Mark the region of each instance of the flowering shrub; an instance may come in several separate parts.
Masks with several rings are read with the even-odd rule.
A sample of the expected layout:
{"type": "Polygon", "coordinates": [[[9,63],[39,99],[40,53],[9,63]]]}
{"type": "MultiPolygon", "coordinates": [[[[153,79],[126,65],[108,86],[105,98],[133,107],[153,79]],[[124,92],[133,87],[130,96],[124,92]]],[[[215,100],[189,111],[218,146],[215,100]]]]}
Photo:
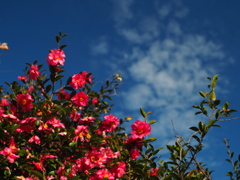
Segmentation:
{"type": "MultiPolygon", "coordinates": [[[[51,180],[55,179],[66,180],[143,180],[155,180],[192,179],[197,180],[210,179],[211,172],[196,160],[196,156],[202,149],[204,139],[211,127],[218,126],[216,123],[222,118],[230,115],[234,110],[228,108],[229,102],[224,103],[222,108],[217,108],[221,101],[216,98],[215,89],[218,75],[208,79],[212,82],[209,86],[210,92],[199,92],[204,99],[200,104],[192,106],[198,110],[197,114],[203,114],[210,120],[205,123],[200,121],[197,127],[190,127],[194,132],[187,141],[178,135],[175,144],[166,146],[170,153],[170,160],[165,162],[159,159],[158,153],[162,148],[155,149],[151,142],[157,139],[153,137],[148,139],[147,135],[151,135],[151,125],[157,121],[152,120],[147,123],[147,118],[150,113],[140,109],[144,120],[137,120],[131,125],[132,129],[128,135],[122,125],[131,118],[120,119],[110,113],[112,105],[107,102],[112,99],[111,94],[122,80],[119,74],[115,76],[97,91],[93,90],[92,74],[85,71],[75,74],[68,79],[66,83],[62,85],[65,60],[66,56],[63,50],[66,45],[60,46],[60,41],[66,34],[59,33],[56,38],[59,49],[52,49],[46,59],[49,66],[50,74],[49,78],[41,71],[42,65],[38,65],[36,60],[33,64],[27,63],[26,74],[16,77],[20,82],[5,83],[10,87],[11,92],[0,91],[0,179],[37,180],[51,180]],[[208,116],[208,108],[212,113],[208,116]]],[[[232,178],[234,173],[229,173],[232,178]]]]}
{"type": "MultiPolygon", "coordinates": [[[[141,162],[137,163],[139,157],[143,146],[151,142],[151,138],[145,141],[146,135],[150,134],[151,127],[145,120],[134,123],[132,127],[132,134],[125,134],[122,124],[128,120],[119,118],[110,113],[111,107],[106,100],[111,99],[110,94],[116,89],[119,82],[119,76],[115,76],[102,87],[99,92],[92,90],[92,74],[85,71],[83,71],[70,77],[65,85],[57,87],[58,83],[62,85],[65,59],[66,57],[63,50],[64,45],[57,49],[51,50],[46,60],[49,66],[50,72],[49,78],[41,71],[42,65],[38,65],[36,60],[32,65],[27,63],[28,67],[25,70],[26,74],[17,77],[20,82],[15,81],[11,84],[7,83],[13,92],[1,92],[0,111],[1,115],[0,132],[0,175],[1,179],[26,179],[30,180],[37,179],[49,180],[54,179],[85,179],[93,180],[112,179],[129,179],[142,177],[143,171],[149,173],[143,176],[150,178],[150,166],[146,166],[141,162]],[[135,171],[136,167],[141,169],[135,171]],[[136,162],[139,166],[135,166],[136,162]]],[[[60,39],[66,35],[60,34],[57,38],[57,43],[60,44],[60,39]]],[[[156,162],[150,160],[156,167],[156,162]]]]}

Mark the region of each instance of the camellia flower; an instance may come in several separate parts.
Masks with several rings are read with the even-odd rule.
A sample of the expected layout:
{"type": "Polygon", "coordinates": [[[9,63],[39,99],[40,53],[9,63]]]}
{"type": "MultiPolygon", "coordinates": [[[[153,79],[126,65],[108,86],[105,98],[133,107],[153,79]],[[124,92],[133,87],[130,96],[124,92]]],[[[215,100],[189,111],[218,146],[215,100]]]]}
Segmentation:
{"type": "Polygon", "coordinates": [[[70,82],[70,86],[76,89],[78,89],[82,87],[89,82],[92,82],[91,75],[89,76],[87,76],[89,73],[85,71],[82,72],[78,74],[76,74],[72,76],[72,81],[70,82]]]}
{"type": "Polygon", "coordinates": [[[99,128],[100,131],[113,132],[119,124],[119,122],[118,117],[114,116],[111,114],[109,115],[104,116],[104,120],[101,124],[99,128]]]}
{"type": "Polygon", "coordinates": [[[112,167],[110,172],[112,172],[114,176],[119,177],[119,178],[123,176],[125,174],[126,170],[126,163],[122,161],[123,162],[118,162],[117,164],[119,165],[112,167]]]}
{"type": "Polygon", "coordinates": [[[18,80],[20,80],[26,82],[27,81],[27,77],[25,76],[18,76],[18,80]]]}
{"type": "Polygon", "coordinates": [[[94,105],[98,102],[98,98],[96,97],[95,96],[92,100],[92,105],[94,105]]]}
{"type": "Polygon", "coordinates": [[[52,50],[51,50],[46,60],[47,60],[47,62],[49,65],[56,66],[60,64],[60,65],[64,65],[65,60],[64,58],[66,57],[63,50],[59,49],[54,49],[52,50]]]}
{"type": "Polygon", "coordinates": [[[19,158],[21,156],[14,154],[19,150],[16,146],[16,144],[13,139],[10,141],[9,147],[5,147],[1,152],[0,150],[0,154],[1,154],[7,157],[7,158],[9,162],[10,163],[14,163],[15,159],[19,158]]]}
{"type": "Polygon", "coordinates": [[[55,117],[53,118],[52,118],[45,123],[51,124],[53,127],[60,128],[65,128],[65,125],[64,124],[60,122],[60,119],[56,119],[55,117]]]}
{"type": "Polygon", "coordinates": [[[81,106],[86,106],[88,103],[88,95],[81,91],[82,92],[78,92],[74,97],[73,96],[71,100],[75,103],[74,104],[80,107],[81,106]]]}
{"type": "Polygon", "coordinates": [[[29,78],[34,80],[38,80],[36,79],[40,76],[40,72],[38,70],[38,65],[36,64],[32,65],[31,64],[29,71],[29,78]]]}
{"type": "Polygon", "coordinates": [[[26,94],[18,94],[17,96],[16,94],[17,104],[17,105],[23,108],[23,111],[30,111],[33,107],[32,102],[34,101],[31,96],[32,95],[26,94]]]}
{"type": "Polygon", "coordinates": [[[89,133],[88,127],[86,126],[80,125],[79,127],[78,125],[74,132],[76,135],[73,140],[73,142],[77,142],[78,138],[80,138],[80,142],[81,141],[83,142],[84,140],[88,141],[91,137],[91,135],[89,133]]]}
{"type": "Polygon", "coordinates": [[[27,141],[31,143],[34,142],[36,144],[40,144],[40,138],[37,136],[35,135],[31,137],[31,138],[27,141]]]}
{"type": "Polygon", "coordinates": [[[131,136],[135,139],[138,138],[143,139],[145,135],[147,135],[151,134],[151,126],[147,123],[145,121],[141,121],[137,120],[136,122],[131,125],[132,131],[130,131],[133,135],[131,136]]]}
{"type": "Polygon", "coordinates": [[[75,111],[74,111],[70,113],[70,118],[74,121],[76,121],[80,120],[81,116],[82,118],[81,114],[75,111]]]}
{"type": "Polygon", "coordinates": [[[3,99],[2,97],[0,106],[8,106],[9,104],[8,100],[4,98],[3,99]]]}
{"type": "Polygon", "coordinates": [[[157,176],[158,177],[157,171],[158,173],[159,168],[158,167],[156,168],[152,168],[150,174],[152,176],[157,176]]]}
{"type": "Polygon", "coordinates": [[[134,149],[130,151],[130,156],[132,160],[136,160],[140,155],[139,151],[135,149],[134,149]]]}
{"type": "Polygon", "coordinates": [[[105,153],[97,151],[98,150],[93,150],[89,152],[84,155],[89,159],[92,164],[98,167],[102,167],[101,168],[105,166],[102,164],[106,163],[107,159],[107,157],[105,153]]]}
{"type": "Polygon", "coordinates": [[[69,99],[70,98],[70,94],[64,91],[64,89],[62,89],[59,91],[63,94],[62,95],[60,94],[56,94],[59,100],[64,99],[69,99]]]}
{"type": "Polygon", "coordinates": [[[107,170],[109,169],[101,169],[97,171],[94,175],[95,176],[90,177],[89,180],[102,180],[106,178],[109,180],[114,180],[115,179],[113,175],[107,170]]]}

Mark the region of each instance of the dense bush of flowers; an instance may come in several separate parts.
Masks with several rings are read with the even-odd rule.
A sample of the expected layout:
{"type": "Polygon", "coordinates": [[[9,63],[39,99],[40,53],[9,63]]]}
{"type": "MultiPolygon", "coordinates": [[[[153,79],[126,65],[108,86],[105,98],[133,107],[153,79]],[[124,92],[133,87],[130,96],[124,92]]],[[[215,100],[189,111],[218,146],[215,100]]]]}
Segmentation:
{"type": "MultiPolygon", "coordinates": [[[[216,98],[215,89],[218,75],[210,78],[209,93],[199,92],[204,99],[200,104],[192,106],[198,110],[197,114],[203,114],[210,120],[205,123],[200,121],[197,127],[190,127],[194,132],[187,141],[178,135],[175,144],[166,146],[170,153],[169,161],[160,161],[158,153],[162,148],[155,149],[151,143],[157,139],[153,137],[147,138],[151,133],[151,127],[156,121],[147,121],[148,113],[140,109],[143,119],[134,121],[131,126],[131,130],[128,135],[122,125],[130,118],[120,119],[111,112],[111,106],[108,101],[112,100],[111,94],[116,90],[121,79],[119,74],[115,75],[102,86],[98,92],[93,89],[93,74],[83,71],[73,75],[63,84],[64,65],[66,56],[63,50],[66,45],[60,46],[60,40],[67,35],[60,32],[56,37],[58,48],[50,50],[46,60],[49,67],[50,76],[45,75],[41,69],[43,65],[38,65],[36,60],[33,64],[27,63],[24,75],[17,77],[18,81],[7,83],[11,92],[5,92],[1,88],[0,98],[0,179],[31,180],[51,180],[55,179],[66,180],[153,180],[164,179],[168,180],[179,179],[192,179],[197,180],[210,179],[211,172],[202,163],[197,160],[196,156],[203,148],[203,140],[211,127],[220,126],[215,124],[222,118],[230,115],[234,110],[228,108],[229,102],[224,103],[222,108],[217,108],[221,101],[216,98]]],[[[230,177],[234,174],[229,172],[230,177]]]]}

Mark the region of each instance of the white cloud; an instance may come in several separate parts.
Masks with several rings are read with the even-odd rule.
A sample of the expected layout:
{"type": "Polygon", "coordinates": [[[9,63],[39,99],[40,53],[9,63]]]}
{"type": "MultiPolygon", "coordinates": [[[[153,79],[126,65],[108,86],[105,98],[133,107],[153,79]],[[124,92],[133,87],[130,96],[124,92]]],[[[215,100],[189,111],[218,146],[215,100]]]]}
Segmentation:
{"type": "Polygon", "coordinates": [[[163,18],[164,18],[170,14],[171,9],[169,5],[163,5],[162,7],[158,9],[158,13],[162,19],[163,18]]]}
{"type": "Polygon", "coordinates": [[[121,1],[112,0],[114,5],[113,11],[114,13],[114,18],[119,24],[123,23],[126,19],[131,19],[132,17],[133,16],[131,11],[130,10],[130,6],[133,4],[134,0],[119,0],[121,1]]]}
{"type": "Polygon", "coordinates": [[[109,47],[107,43],[108,42],[103,41],[99,41],[101,42],[98,42],[98,44],[92,46],[92,53],[95,55],[103,54],[107,54],[109,51],[109,47]]]}
{"type": "Polygon", "coordinates": [[[119,8],[118,14],[123,9],[122,13],[127,12],[129,18],[125,18],[123,23],[119,26],[118,20],[116,21],[117,27],[116,31],[125,39],[131,49],[126,51],[122,50],[125,55],[121,57],[115,66],[119,67],[128,61],[128,65],[125,74],[125,78],[133,81],[123,93],[126,109],[136,112],[140,108],[146,108],[154,113],[151,116],[159,122],[153,125],[153,136],[157,136],[165,142],[174,134],[171,121],[172,119],[176,130],[181,135],[185,135],[192,131],[187,129],[196,123],[196,117],[191,106],[199,102],[200,98],[197,91],[206,90],[207,81],[205,77],[211,76],[217,73],[215,64],[217,60],[219,64],[223,64],[223,59],[226,56],[221,45],[209,40],[203,35],[192,33],[186,33],[179,23],[177,18],[183,18],[187,16],[189,12],[188,8],[184,7],[179,1],[171,1],[174,3],[165,4],[161,4],[161,7],[154,13],[145,17],[141,16],[130,11],[129,5],[134,1],[128,1],[127,10],[123,8],[119,8]],[[138,19],[134,27],[131,19],[138,19]]]}
{"type": "Polygon", "coordinates": [[[168,25],[167,26],[167,31],[173,33],[175,35],[181,35],[182,32],[179,25],[176,21],[170,21],[168,25]]]}

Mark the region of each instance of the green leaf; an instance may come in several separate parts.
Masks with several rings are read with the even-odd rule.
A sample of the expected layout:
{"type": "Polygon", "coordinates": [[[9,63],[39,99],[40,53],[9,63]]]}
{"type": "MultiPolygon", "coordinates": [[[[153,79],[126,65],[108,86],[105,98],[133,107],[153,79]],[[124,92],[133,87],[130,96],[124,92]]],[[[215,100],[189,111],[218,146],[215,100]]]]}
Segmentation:
{"type": "Polygon", "coordinates": [[[61,45],[60,48],[61,50],[67,46],[68,45],[61,45]]]}
{"type": "Polygon", "coordinates": [[[196,127],[192,126],[193,127],[188,128],[194,131],[198,131],[200,130],[196,127]]]}
{"type": "Polygon", "coordinates": [[[211,91],[208,98],[213,101],[217,100],[216,99],[216,95],[214,91],[211,91]]]}
{"type": "Polygon", "coordinates": [[[206,98],[206,94],[204,92],[200,91],[199,90],[199,94],[203,97],[206,98]]]}
{"type": "Polygon", "coordinates": [[[77,144],[77,142],[73,142],[69,143],[69,145],[70,147],[78,145],[77,144]]]}
{"type": "Polygon", "coordinates": [[[36,170],[30,170],[30,172],[42,180],[44,180],[44,178],[41,172],[36,170]]]}
{"type": "Polygon", "coordinates": [[[225,102],[223,105],[222,109],[224,110],[222,111],[227,111],[228,110],[229,102],[225,102]]]}
{"type": "Polygon", "coordinates": [[[147,123],[150,124],[150,125],[156,123],[158,121],[154,120],[152,120],[149,122],[147,123]]]}
{"type": "Polygon", "coordinates": [[[59,43],[60,41],[60,37],[56,36],[56,42],[59,43]]]}
{"type": "Polygon", "coordinates": [[[221,101],[219,100],[215,100],[214,103],[215,106],[219,105],[221,101]]]}
{"type": "Polygon", "coordinates": [[[195,135],[191,136],[197,141],[198,141],[199,144],[201,141],[199,137],[195,135]]]}
{"type": "Polygon", "coordinates": [[[52,89],[52,85],[48,85],[46,88],[46,93],[47,93],[52,89]]]}
{"type": "Polygon", "coordinates": [[[196,112],[195,115],[203,113],[199,111],[200,112],[196,112]]]}
{"type": "Polygon", "coordinates": [[[147,116],[147,114],[141,107],[140,109],[141,115],[142,115],[145,120],[147,116]]]}
{"type": "Polygon", "coordinates": [[[219,75],[215,75],[212,80],[212,81],[211,85],[213,90],[215,89],[216,85],[219,75]]]}
{"type": "Polygon", "coordinates": [[[199,109],[200,107],[198,105],[194,105],[191,107],[199,109]]]}
{"type": "Polygon", "coordinates": [[[208,123],[208,127],[210,127],[214,125],[214,123],[218,120],[212,120],[208,123]]]}

